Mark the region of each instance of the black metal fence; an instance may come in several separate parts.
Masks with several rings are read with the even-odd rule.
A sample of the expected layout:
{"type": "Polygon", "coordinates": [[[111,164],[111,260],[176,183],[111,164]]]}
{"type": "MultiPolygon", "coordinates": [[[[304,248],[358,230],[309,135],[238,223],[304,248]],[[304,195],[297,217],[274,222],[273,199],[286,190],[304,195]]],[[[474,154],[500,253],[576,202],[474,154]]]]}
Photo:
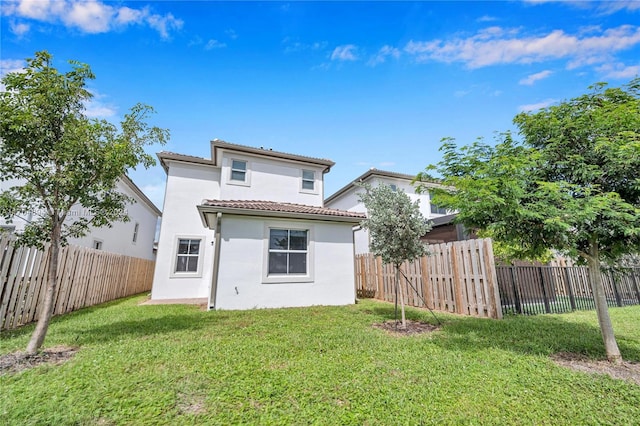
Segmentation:
{"type": "MultiPolygon", "coordinates": [[[[557,313],[570,312],[576,310],[587,310],[595,308],[587,267],[517,266],[497,266],[496,270],[503,314],[525,314],[532,315],[546,313],[557,313]]],[[[612,306],[640,305],[640,267],[603,270],[602,274],[607,303],[612,306]]]]}

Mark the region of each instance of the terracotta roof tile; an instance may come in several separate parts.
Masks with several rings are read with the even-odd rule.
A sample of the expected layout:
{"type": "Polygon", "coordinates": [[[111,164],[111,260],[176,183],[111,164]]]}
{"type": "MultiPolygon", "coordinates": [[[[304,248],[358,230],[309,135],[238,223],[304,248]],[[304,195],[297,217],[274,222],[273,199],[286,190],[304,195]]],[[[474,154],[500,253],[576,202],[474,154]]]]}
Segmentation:
{"type": "Polygon", "coordinates": [[[206,200],[202,202],[204,206],[216,207],[228,209],[254,210],[258,211],[290,213],[297,213],[311,215],[330,216],[350,218],[365,219],[366,215],[363,213],[347,211],[322,207],[304,205],[300,204],[286,203],[269,201],[249,200],[206,200]]]}

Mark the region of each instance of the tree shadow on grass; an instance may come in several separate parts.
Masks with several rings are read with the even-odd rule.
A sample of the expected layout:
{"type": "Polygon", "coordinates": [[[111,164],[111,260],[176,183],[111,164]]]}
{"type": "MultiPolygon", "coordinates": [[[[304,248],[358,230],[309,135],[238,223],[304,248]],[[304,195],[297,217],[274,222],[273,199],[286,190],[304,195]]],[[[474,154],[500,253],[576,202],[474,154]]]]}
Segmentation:
{"type": "MultiPolygon", "coordinates": [[[[69,313],[53,317],[43,349],[48,346],[48,341],[54,340],[68,345],[79,346],[102,343],[130,338],[132,339],[189,330],[196,330],[209,327],[214,323],[225,319],[229,315],[217,313],[205,315],[197,306],[173,305],[167,309],[167,305],[145,306],[136,305],[125,308],[129,310],[123,314],[120,305],[128,302],[131,297],[85,308],[69,313]],[[117,317],[109,317],[109,309],[114,307],[118,310],[113,312],[117,317]],[[143,312],[148,309],[153,310],[153,313],[143,312]],[[90,316],[96,314],[96,319],[90,316]]],[[[2,331],[2,339],[14,338],[19,339],[27,338],[33,332],[35,322],[16,329],[2,331]]]]}
{"type": "MultiPolygon", "coordinates": [[[[469,351],[476,351],[480,349],[497,349],[532,355],[550,355],[562,352],[581,354],[594,359],[607,359],[599,328],[591,324],[573,322],[563,319],[562,315],[518,316],[510,316],[501,320],[447,315],[434,311],[443,324],[442,331],[432,341],[443,348],[450,350],[469,351]]],[[[616,337],[623,358],[628,361],[640,362],[640,340],[618,333],[616,337]]],[[[408,309],[406,318],[438,324],[427,310],[408,309]]],[[[394,319],[394,307],[379,306],[373,309],[373,313],[394,319]]]]}

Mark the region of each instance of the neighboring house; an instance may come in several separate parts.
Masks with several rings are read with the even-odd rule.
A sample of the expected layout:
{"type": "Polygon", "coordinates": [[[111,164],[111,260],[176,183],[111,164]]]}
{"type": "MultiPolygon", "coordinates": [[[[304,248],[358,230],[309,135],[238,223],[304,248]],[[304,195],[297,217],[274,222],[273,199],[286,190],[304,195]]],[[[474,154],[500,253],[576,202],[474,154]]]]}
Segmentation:
{"type": "MultiPolygon", "coordinates": [[[[114,222],[111,227],[92,228],[86,236],[79,238],[69,238],[68,243],[76,245],[97,249],[128,256],[153,260],[155,259],[154,242],[158,220],[161,215],[160,211],[135,184],[129,177],[125,176],[117,182],[117,189],[121,192],[135,200],[134,204],[127,204],[125,208],[130,219],[130,222],[114,222]]],[[[24,229],[25,225],[33,219],[35,212],[22,217],[16,217],[9,223],[0,217],[0,229],[11,231],[20,231],[24,229]]],[[[91,214],[80,205],[70,211],[67,218],[67,222],[72,222],[74,218],[91,214]]],[[[18,185],[18,180],[0,182],[0,191],[18,185]]]]}
{"type": "MultiPolygon", "coordinates": [[[[392,189],[404,191],[412,201],[419,200],[420,211],[425,218],[429,219],[433,219],[447,215],[447,210],[438,207],[430,202],[430,195],[428,191],[421,194],[417,194],[414,187],[411,183],[415,176],[393,172],[379,170],[372,168],[342,188],[332,195],[325,199],[325,206],[332,208],[345,210],[353,212],[359,212],[366,213],[367,209],[359,198],[359,193],[364,191],[360,184],[369,184],[374,187],[381,184],[389,185],[392,189]]],[[[355,248],[357,254],[365,253],[369,252],[369,236],[368,231],[364,229],[360,229],[355,234],[355,248]]],[[[436,182],[421,182],[425,188],[441,186],[436,182]]]]}
{"type": "Polygon", "coordinates": [[[455,218],[457,217],[457,213],[456,213],[438,217],[434,217],[431,221],[432,229],[421,239],[429,244],[444,243],[472,239],[476,239],[477,237],[474,232],[469,232],[463,225],[455,222],[455,218]]]}
{"type": "Polygon", "coordinates": [[[206,302],[210,309],[237,309],[350,304],[355,302],[353,233],[352,228],[365,218],[364,214],[325,208],[323,204],[324,175],[335,164],[331,161],[213,140],[210,159],[161,151],[158,156],[167,176],[165,198],[151,300],[198,299],[206,302]]]}

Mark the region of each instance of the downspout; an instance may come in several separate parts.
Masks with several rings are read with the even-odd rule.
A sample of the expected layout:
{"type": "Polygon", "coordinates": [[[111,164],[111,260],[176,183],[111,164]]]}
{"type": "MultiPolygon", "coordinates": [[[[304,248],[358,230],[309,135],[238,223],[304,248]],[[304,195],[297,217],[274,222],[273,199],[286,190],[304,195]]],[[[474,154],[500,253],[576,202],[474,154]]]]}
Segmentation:
{"type": "Polygon", "coordinates": [[[357,263],[356,254],[355,233],[363,228],[360,224],[356,226],[352,227],[352,236],[353,264],[354,270],[353,268],[354,274],[354,303],[357,303],[357,280],[355,275],[357,270],[357,266],[356,261],[357,263]]]}
{"type": "Polygon", "coordinates": [[[210,294],[208,310],[215,308],[216,304],[216,296],[217,292],[218,278],[220,258],[221,234],[221,227],[222,213],[218,212],[216,220],[214,254],[212,276],[211,290],[210,294]]]}

